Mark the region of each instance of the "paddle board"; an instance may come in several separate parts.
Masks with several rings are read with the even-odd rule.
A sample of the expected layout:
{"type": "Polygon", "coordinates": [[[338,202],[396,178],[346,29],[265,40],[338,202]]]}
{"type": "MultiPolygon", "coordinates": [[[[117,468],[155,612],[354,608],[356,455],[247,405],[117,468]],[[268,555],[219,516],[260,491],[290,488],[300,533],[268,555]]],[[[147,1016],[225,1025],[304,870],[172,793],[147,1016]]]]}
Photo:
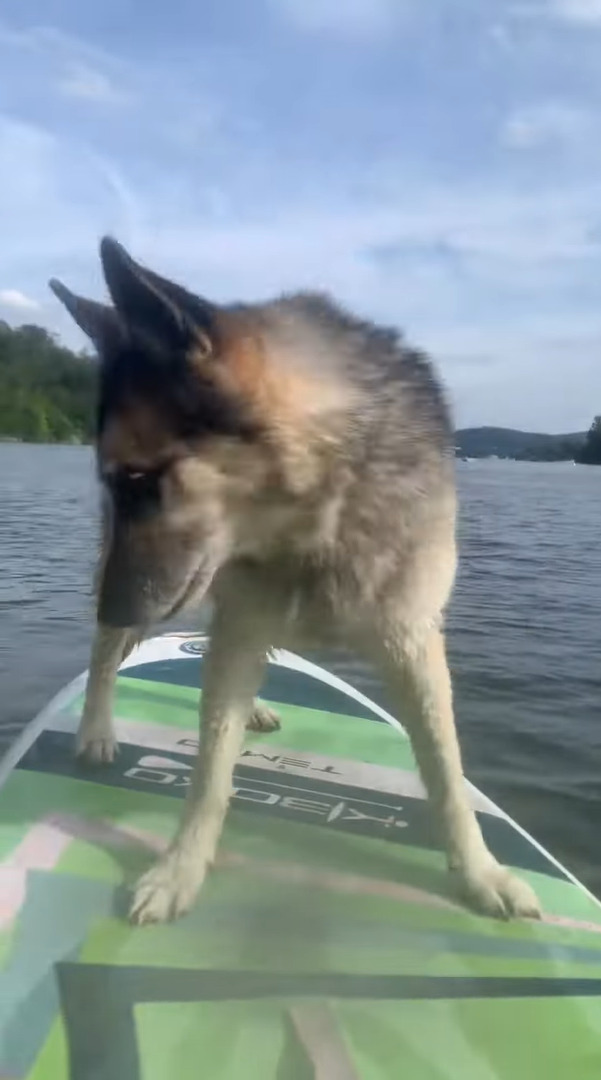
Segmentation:
{"type": "Polygon", "coordinates": [[[296,655],[280,651],[271,659],[261,696],[282,717],[281,731],[248,734],[234,776],[234,792],[217,862],[190,914],[171,925],[135,928],[126,922],[128,887],[155,858],[175,829],[197,747],[198,703],[207,637],[171,634],[145,641],[121,667],[114,706],[121,749],[115,764],[88,771],[73,761],[74,736],[82,706],[86,674],[75,680],[31,723],[0,765],[0,1078],[11,1080],[332,1080],[579,1080],[601,1076],[601,905],[557,861],[476,788],[468,787],[487,842],[498,858],[532,883],[544,907],[543,920],[501,922],[475,915],[454,897],[407,737],[396,720],[341,679],[296,655]]]}

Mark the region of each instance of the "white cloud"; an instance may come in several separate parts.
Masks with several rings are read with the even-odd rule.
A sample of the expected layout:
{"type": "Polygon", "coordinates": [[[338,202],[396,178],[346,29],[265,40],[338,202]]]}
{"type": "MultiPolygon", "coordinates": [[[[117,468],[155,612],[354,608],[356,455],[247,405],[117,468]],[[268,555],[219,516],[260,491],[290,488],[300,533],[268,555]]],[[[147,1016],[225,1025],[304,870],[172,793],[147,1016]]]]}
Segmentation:
{"type": "Polygon", "coordinates": [[[35,50],[37,45],[34,37],[30,31],[15,30],[0,20],[0,45],[17,49],[35,50]]]}
{"type": "Polygon", "coordinates": [[[0,47],[11,53],[19,52],[34,59],[38,57],[37,75],[49,76],[64,96],[73,97],[107,105],[121,105],[129,103],[133,100],[131,93],[123,89],[123,83],[129,79],[130,67],[119,57],[53,27],[43,26],[33,26],[23,30],[15,30],[0,20],[0,47]]]}
{"type": "Polygon", "coordinates": [[[590,402],[601,393],[601,370],[594,354],[601,348],[601,320],[571,310],[568,296],[579,274],[594,274],[599,251],[590,231],[599,205],[597,190],[567,191],[559,188],[553,192],[523,193],[427,190],[407,192],[404,200],[359,204],[326,198],[323,205],[275,207],[270,217],[229,219],[225,224],[174,217],[159,227],[148,218],[136,237],[122,236],[135,254],[159,270],[216,299],[257,299],[285,289],[320,287],[328,289],[360,313],[404,327],[411,341],[432,349],[458,407],[459,423],[497,422],[544,429],[578,428],[589,423],[590,402]],[[392,241],[404,257],[384,267],[369,252],[392,241]],[[442,242],[455,252],[464,276],[441,264],[432,253],[442,242]],[[562,381],[571,383],[570,395],[560,390],[562,381]],[[593,269],[582,271],[589,260],[593,269]]]}
{"type": "Polygon", "coordinates": [[[110,52],[72,34],[67,33],[53,26],[35,25],[18,30],[0,19],[0,44],[14,49],[49,55],[58,60],[79,58],[101,67],[116,67],[124,70],[126,66],[124,62],[117,54],[110,52]]]}
{"type": "Polygon", "coordinates": [[[505,145],[515,149],[532,149],[552,143],[565,143],[581,141],[591,134],[593,126],[593,118],[586,110],[560,101],[547,101],[519,107],[507,118],[502,128],[501,139],[505,145]]]}
{"type": "Polygon", "coordinates": [[[560,19],[573,23],[591,26],[601,26],[601,0],[551,0],[551,14],[560,19]]]}
{"type": "Polygon", "coordinates": [[[129,95],[117,87],[106,75],[86,64],[74,61],[70,63],[67,72],[58,83],[60,92],[66,96],[83,99],[105,105],[121,105],[129,103],[131,99],[129,95]]]}
{"type": "MultiPolygon", "coordinates": [[[[154,79],[145,66],[122,65],[48,31],[38,31],[32,40],[50,59],[38,88],[40,99],[61,72],[76,80],[72,91],[101,100],[116,87],[135,87],[138,100],[149,100],[150,129],[128,139],[132,125],[146,122],[142,113],[114,110],[110,126],[89,127],[89,113],[63,108],[51,122],[45,108],[18,113],[37,120],[27,124],[0,114],[0,234],[3,283],[19,283],[23,297],[41,297],[40,320],[72,345],[83,344],[70,318],[45,290],[48,277],[56,275],[77,290],[101,299],[105,291],[97,252],[100,234],[110,231],[157,270],[217,299],[255,299],[297,287],[325,287],[361,313],[405,327],[412,341],[432,348],[460,405],[460,422],[512,422],[534,427],[586,425],[591,402],[601,393],[601,327],[591,322],[597,306],[594,282],[601,276],[601,189],[595,169],[577,168],[557,176],[548,169],[536,172],[537,157],[527,161],[528,187],[522,178],[523,162],[517,154],[504,154],[496,177],[478,167],[438,180],[441,175],[423,155],[417,131],[390,131],[390,150],[372,160],[358,149],[348,171],[304,159],[283,162],[265,115],[254,137],[238,141],[238,128],[233,131],[227,93],[215,84],[216,109],[192,112],[186,82],[154,79]],[[408,171],[406,148],[420,160],[420,170],[408,171]],[[268,185],[255,182],[264,173],[273,179],[268,185]],[[110,89],[95,77],[105,72],[110,89]],[[571,402],[560,386],[570,383],[571,402]],[[395,253],[387,262],[382,249],[395,253]]],[[[528,66],[528,79],[509,88],[532,103],[509,116],[502,136],[513,148],[572,143],[594,123],[594,98],[589,114],[562,101],[540,102],[546,86],[528,66]]],[[[346,7],[329,0],[280,0],[278,8],[306,30],[339,35],[335,51],[344,49],[342,34],[379,41],[405,2],[354,0],[346,7]]],[[[25,51],[14,50],[19,69],[28,61],[25,51]]],[[[492,40],[509,45],[501,27],[492,40]]],[[[40,73],[37,53],[31,61],[33,77],[40,73]]],[[[245,122],[258,118],[251,108],[245,122]]]]}
{"type": "Polygon", "coordinates": [[[270,0],[272,7],[302,31],[330,33],[340,37],[364,39],[382,36],[397,22],[399,15],[403,15],[404,0],[270,0]]]}
{"type": "Polygon", "coordinates": [[[404,266],[412,265],[416,251],[434,259],[431,250],[443,244],[464,257],[488,260],[506,271],[508,281],[514,281],[518,268],[589,257],[599,250],[588,229],[595,218],[596,192],[586,190],[523,194],[472,191],[452,192],[435,189],[406,192],[402,201],[390,200],[356,203],[325,196],[324,205],[290,205],[283,209],[274,208],[269,220],[233,220],[222,226],[206,222],[181,226],[174,217],[164,228],[147,227],[144,243],[149,257],[168,259],[173,269],[178,260],[187,273],[195,266],[230,277],[233,289],[240,279],[246,279],[250,288],[262,287],[256,276],[263,266],[275,282],[284,271],[293,276],[323,274],[323,265],[351,265],[358,257],[362,261],[373,251],[383,245],[396,247],[406,256],[404,266]]]}
{"type": "Polygon", "coordinates": [[[485,33],[488,39],[500,50],[507,52],[512,51],[515,46],[515,43],[513,31],[509,24],[502,22],[495,22],[488,27],[485,33]]]}
{"type": "Polygon", "coordinates": [[[19,311],[31,311],[38,310],[40,306],[37,302],[20,291],[15,289],[2,289],[0,292],[0,305],[9,308],[19,311]]]}

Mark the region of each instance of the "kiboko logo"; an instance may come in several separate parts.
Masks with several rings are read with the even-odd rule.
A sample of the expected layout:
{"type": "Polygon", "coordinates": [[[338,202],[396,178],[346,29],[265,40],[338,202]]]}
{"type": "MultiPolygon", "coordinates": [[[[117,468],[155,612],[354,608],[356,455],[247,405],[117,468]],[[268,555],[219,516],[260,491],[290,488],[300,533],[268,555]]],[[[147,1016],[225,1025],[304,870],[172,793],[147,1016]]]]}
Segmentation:
{"type": "Polygon", "coordinates": [[[188,641],[182,643],[179,647],[180,652],[194,656],[200,656],[206,652],[208,645],[208,641],[205,639],[197,639],[188,641]]]}
{"type": "Polygon", "coordinates": [[[128,778],[143,782],[164,785],[171,785],[175,787],[187,787],[190,783],[190,776],[193,766],[178,761],[174,759],[152,755],[147,755],[140,758],[136,766],[128,770],[125,774],[128,778]]]}
{"type": "MultiPolygon", "coordinates": [[[[361,798],[341,797],[336,793],[323,789],[297,788],[294,784],[280,782],[284,779],[281,775],[263,779],[258,776],[249,781],[233,781],[232,796],[236,803],[250,804],[254,810],[270,808],[299,820],[309,820],[331,826],[336,824],[340,827],[384,834],[390,829],[406,829],[408,825],[403,806],[377,803],[361,798]]],[[[193,766],[168,757],[153,755],[145,755],[139,759],[138,764],[124,773],[127,777],[139,782],[177,789],[189,788],[193,766]]]]}

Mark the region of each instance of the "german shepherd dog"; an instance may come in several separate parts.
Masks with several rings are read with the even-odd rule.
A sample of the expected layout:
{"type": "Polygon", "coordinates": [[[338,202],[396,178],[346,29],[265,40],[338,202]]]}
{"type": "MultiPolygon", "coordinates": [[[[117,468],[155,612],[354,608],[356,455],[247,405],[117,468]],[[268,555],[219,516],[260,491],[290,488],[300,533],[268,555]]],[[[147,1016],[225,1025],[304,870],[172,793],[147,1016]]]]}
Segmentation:
{"type": "Polygon", "coordinates": [[[463,897],[484,915],[538,917],[539,904],[531,888],[498,863],[487,848],[467,796],[455,726],[442,620],[456,572],[456,501],[451,421],[444,396],[428,358],[405,344],[397,332],[355,318],[323,294],[301,293],[258,304],[223,306],[201,298],[135,262],[115,240],[104,237],[100,250],[111,306],[78,297],[54,279],[50,285],[98,351],[100,371],[96,451],[103,497],[103,534],[98,587],[97,624],[78,742],[78,754],[94,762],[111,762],[116,748],[111,703],[118,664],[151,625],[210,595],[213,605],[210,648],[204,666],[199,753],[179,827],[165,855],[136,884],[130,917],[138,923],[166,921],[189,909],[215,856],[231,792],[233,770],[248,725],[273,726],[278,720],[254,706],[270,649],[344,645],[375,666],[406,726],[441,831],[449,868],[463,897]]]}

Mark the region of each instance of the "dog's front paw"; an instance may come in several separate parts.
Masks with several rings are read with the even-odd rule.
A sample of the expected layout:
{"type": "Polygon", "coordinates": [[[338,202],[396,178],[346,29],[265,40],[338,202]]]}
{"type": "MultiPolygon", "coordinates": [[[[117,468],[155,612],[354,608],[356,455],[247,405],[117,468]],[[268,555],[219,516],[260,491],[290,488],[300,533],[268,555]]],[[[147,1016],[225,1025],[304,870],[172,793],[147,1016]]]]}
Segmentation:
{"type": "Polygon", "coordinates": [[[281,723],[277,713],[260,702],[255,702],[253,710],[246,726],[247,730],[265,733],[272,732],[281,728],[281,723]]]}
{"type": "Polygon", "coordinates": [[[177,918],[189,910],[193,903],[203,882],[208,864],[200,858],[184,857],[169,853],[139,879],[135,887],[133,900],[130,909],[130,920],[135,924],[163,923],[177,918]]]}
{"type": "Polygon", "coordinates": [[[76,756],[82,763],[93,766],[113,763],[118,751],[118,744],[112,726],[99,728],[91,727],[87,729],[82,729],[78,732],[76,744],[76,756]]]}
{"type": "Polygon", "coordinates": [[[491,857],[480,865],[467,865],[451,871],[463,898],[480,913],[491,917],[507,919],[513,917],[540,918],[541,910],[539,902],[532,888],[525,882],[517,877],[491,857]]]}

